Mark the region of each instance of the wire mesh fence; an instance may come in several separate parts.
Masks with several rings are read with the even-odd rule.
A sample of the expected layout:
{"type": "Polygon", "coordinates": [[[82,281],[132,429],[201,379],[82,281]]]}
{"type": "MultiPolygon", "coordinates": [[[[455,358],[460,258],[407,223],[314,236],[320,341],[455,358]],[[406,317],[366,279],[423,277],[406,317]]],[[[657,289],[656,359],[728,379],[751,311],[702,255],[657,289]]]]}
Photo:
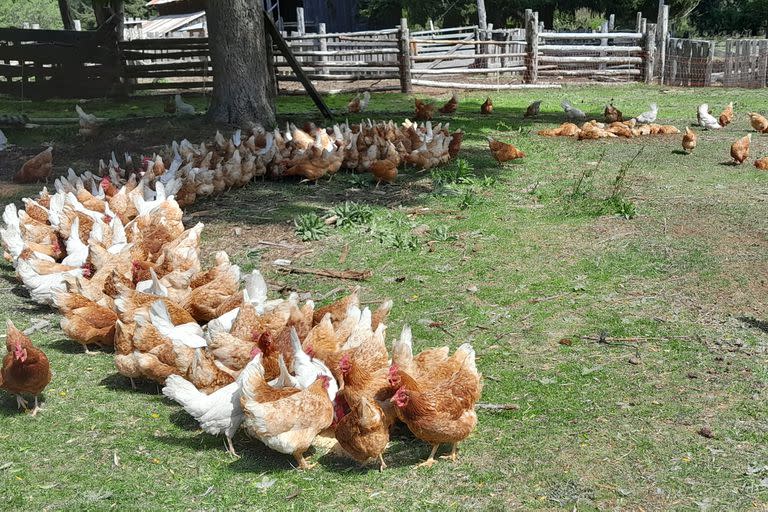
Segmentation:
{"type": "Polygon", "coordinates": [[[751,88],[761,88],[767,86],[768,56],[768,40],[748,39],[727,39],[725,47],[725,55],[723,77],[723,84],[727,86],[751,88]]]}
{"type": "Polygon", "coordinates": [[[712,85],[712,78],[715,46],[713,41],[671,38],[667,42],[666,58],[662,78],[664,84],[676,86],[708,86],[712,85]]]}

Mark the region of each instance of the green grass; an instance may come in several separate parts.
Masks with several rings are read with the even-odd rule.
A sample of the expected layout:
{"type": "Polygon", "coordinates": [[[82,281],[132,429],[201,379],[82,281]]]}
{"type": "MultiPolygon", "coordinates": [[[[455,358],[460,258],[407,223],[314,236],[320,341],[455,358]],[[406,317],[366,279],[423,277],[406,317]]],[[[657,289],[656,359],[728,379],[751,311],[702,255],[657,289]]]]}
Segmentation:
{"type": "MultiPolygon", "coordinates": [[[[233,461],[223,450],[223,441],[200,432],[192,420],[147,383],[136,392],[115,372],[109,352],[87,357],[54,326],[32,337],[49,354],[55,374],[37,419],[16,413],[14,399],[0,394],[0,502],[5,510],[162,510],[283,509],[421,510],[454,509],[510,510],[761,510],[768,506],[768,335],[764,331],[768,238],[767,176],[750,165],[727,167],[729,144],[749,129],[745,111],[766,109],[768,93],[746,90],[568,86],[561,91],[526,91],[494,95],[495,115],[486,118],[477,114],[484,95],[465,95],[450,124],[467,132],[462,156],[472,164],[476,181],[445,194],[433,185],[430,173],[402,170],[395,187],[379,187],[343,174],[314,188],[297,182],[261,183],[198,204],[185,213],[207,224],[203,240],[206,254],[224,247],[244,269],[263,268],[273,284],[319,296],[349,283],[309,276],[277,274],[269,263],[284,256],[305,267],[373,270],[373,277],[362,285],[364,300],[394,299],[387,338],[394,339],[405,322],[413,326],[416,348],[472,341],[485,379],[484,402],[518,404],[519,410],[481,414],[477,430],[460,448],[460,460],[424,470],[412,467],[429,452],[426,445],[399,431],[385,455],[389,468],[382,474],[317,451],[312,458],[321,463],[311,472],[292,471],[289,460],[240,435],[234,441],[243,458],[233,461]],[[560,123],[559,101],[566,97],[592,115],[611,99],[627,116],[643,111],[652,100],[660,105],[660,121],[681,127],[694,122],[696,104],[707,101],[714,111],[735,100],[738,117],[725,131],[699,133],[699,147],[689,156],[676,154],[681,136],[593,141],[540,138],[534,131],[560,123]],[[302,245],[294,233],[294,218],[312,211],[321,217],[348,200],[372,207],[373,221],[329,229],[328,236],[294,251],[257,245],[265,239],[302,245]],[[627,173],[623,198],[636,206],[636,216],[629,221],[612,209],[609,199],[617,173],[643,147],[644,151],[627,173]],[[528,155],[524,160],[498,167],[486,150],[485,135],[513,142],[528,155]],[[612,337],[645,337],[636,348],[582,339],[602,333],[612,337]],[[521,115],[529,101],[545,98],[541,120],[523,121],[521,115]],[[465,189],[474,189],[471,204],[461,210],[465,189]],[[705,425],[716,434],[711,440],[696,434],[705,425]],[[345,244],[350,250],[344,264],[338,263],[345,244]],[[589,171],[575,195],[575,183],[589,171]]],[[[121,144],[114,137],[130,114],[157,115],[163,104],[156,99],[138,98],[122,104],[92,101],[85,110],[114,119],[102,144],[121,144]]],[[[57,325],[56,313],[29,305],[5,266],[4,313],[23,327],[45,317],[57,325]]],[[[399,120],[411,114],[411,98],[393,94],[373,96],[370,118],[399,120]]],[[[163,119],[141,129],[146,145],[168,143],[169,135],[187,133],[189,123],[163,119]]],[[[306,98],[280,99],[281,119],[320,120],[306,98]]],[[[70,116],[71,102],[24,103],[29,114],[70,116]]],[[[8,134],[31,149],[45,140],[47,133],[8,134]]],[[[768,137],[754,136],[752,157],[768,155],[768,137]]],[[[67,127],[54,131],[60,145],[79,144],[67,127]]],[[[86,169],[106,155],[87,151],[79,157],[86,169]]],[[[3,188],[8,201],[34,189],[3,188]]],[[[329,97],[331,108],[343,108],[350,96],[329,97]]],[[[2,111],[17,112],[18,102],[1,101],[2,111]]],[[[199,108],[206,99],[190,98],[199,108]]]]}

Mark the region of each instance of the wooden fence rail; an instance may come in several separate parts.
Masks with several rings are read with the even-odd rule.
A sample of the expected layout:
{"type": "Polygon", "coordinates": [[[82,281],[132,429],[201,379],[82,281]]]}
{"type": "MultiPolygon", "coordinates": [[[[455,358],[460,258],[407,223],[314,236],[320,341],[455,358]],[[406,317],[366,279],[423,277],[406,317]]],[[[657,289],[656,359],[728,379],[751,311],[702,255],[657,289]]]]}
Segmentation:
{"type": "Polygon", "coordinates": [[[6,28],[0,29],[0,93],[29,98],[66,97],[92,97],[123,94],[122,74],[115,33],[109,25],[99,31],[62,31],[6,28]]]}
{"type": "MultiPolygon", "coordinates": [[[[597,32],[555,32],[544,30],[535,11],[526,10],[524,29],[513,29],[471,26],[411,31],[405,18],[397,29],[327,34],[323,23],[317,25],[317,33],[282,34],[297,65],[312,81],[358,82],[397,81],[402,92],[410,92],[413,85],[456,88],[495,89],[547,86],[552,80],[573,77],[591,79],[653,82],[657,79],[672,86],[712,86],[715,42],[672,38],[657,35],[658,26],[639,15],[633,28],[615,31],[609,21],[597,32]]],[[[112,31],[91,32],[0,29],[0,93],[29,97],[67,96],[72,97],[103,96],[142,91],[163,91],[210,88],[214,80],[207,37],[188,37],[116,41],[112,31]]],[[[768,73],[768,40],[730,39],[725,42],[723,81],[724,86],[765,87],[768,73]]],[[[273,63],[278,83],[299,81],[285,57],[275,49],[273,63]]],[[[380,86],[391,90],[392,83],[380,86]]]]}

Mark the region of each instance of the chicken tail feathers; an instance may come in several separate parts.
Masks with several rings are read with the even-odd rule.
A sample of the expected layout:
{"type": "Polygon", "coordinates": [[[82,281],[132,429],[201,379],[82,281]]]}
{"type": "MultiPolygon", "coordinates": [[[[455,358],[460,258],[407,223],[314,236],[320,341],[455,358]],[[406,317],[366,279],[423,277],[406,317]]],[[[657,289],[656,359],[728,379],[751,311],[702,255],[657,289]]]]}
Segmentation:
{"type": "Polygon", "coordinates": [[[203,413],[208,409],[207,404],[209,397],[197,389],[193,384],[182,377],[177,375],[171,375],[166,378],[165,385],[162,390],[163,395],[179,403],[185,410],[189,414],[197,419],[203,413]]]}

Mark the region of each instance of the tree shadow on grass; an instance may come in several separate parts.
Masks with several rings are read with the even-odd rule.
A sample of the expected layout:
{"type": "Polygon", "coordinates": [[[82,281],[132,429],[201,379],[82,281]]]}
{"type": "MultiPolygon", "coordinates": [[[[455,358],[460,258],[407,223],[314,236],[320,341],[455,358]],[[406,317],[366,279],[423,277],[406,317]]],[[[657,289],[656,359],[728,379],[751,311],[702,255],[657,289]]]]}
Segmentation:
{"type": "Polygon", "coordinates": [[[741,316],[736,318],[748,326],[752,328],[758,329],[764,333],[768,334],[768,322],[766,321],[757,319],[753,317],[741,316]]]}
{"type": "MultiPolygon", "coordinates": [[[[0,417],[10,417],[28,414],[23,409],[19,409],[14,395],[4,391],[0,391],[0,417]]],[[[43,414],[45,411],[44,406],[46,401],[45,398],[45,394],[40,394],[38,397],[38,403],[42,410],[38,414],[43,414]]],[[[34,405],[34,397],[27,395],[22,395],[28,402],[31,409],[34,405]]]]}
{"type": "MultiPolygon", "coordinates": [[[[63,354],[79,354],[88,357],[93,357],[87,354],[86,355],[83,345],[69,338],[60,338],[49,343],[49,347],[63,354]]],[[[88,346],[90,352],[103,353],[109,355],[113,354],[113,349],[106,347],[100,347],[97,345],[93,344],[88,346]]],[[[92,356],[95,357],[97,353],[92,356]]]]}
{"type": "Polygon", "coordinates": [[[138,378],[134,380],[137,389],[133,389],[130,383],[130,379],[118,373],[114,373],[102,379],[98,384],[111,390],[124,392],[137,393],[154,396],[161,395],[160,386],[156,383],[152,381],[138,378]]]}

